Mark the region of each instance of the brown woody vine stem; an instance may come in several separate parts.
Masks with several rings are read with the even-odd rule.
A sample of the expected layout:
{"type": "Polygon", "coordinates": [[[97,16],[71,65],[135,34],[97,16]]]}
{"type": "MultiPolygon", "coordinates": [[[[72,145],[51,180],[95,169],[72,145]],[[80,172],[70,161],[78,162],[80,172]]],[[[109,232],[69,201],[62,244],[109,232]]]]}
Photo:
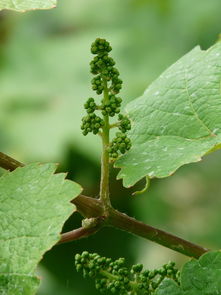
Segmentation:
{"type": "Polygon", "coordinates": [[[1,152],[0,153],[0,167],[1,167],[7,170],[12,171],[16,169],[18,167],[22,167],[25,165],[21,163],[5,154],[1,152]]]}
{"type": "Polygon", "coordinates": [[[83,227],[81,227],[79,228],[62,234],[60,241],[57,243],[59,244],[68,242],[76,240],[87,237],[92,234],[96,233],[98,229],[94,229],[94,228],[87,229],[83,227]]]}
{"type": "MultiPolygon", "coordinates": [[[[88,236],[96,232],[100,227],[105,226],[112,226],[119,229],[124,230],[131,233],[152,241],[190,257],[199,258],[203,254],[210,250],[190,242],[171,234],[156,228],[143,223],[131,217],[112,208],[109,208],[108,217],[105,219],[103,216],[104,212],[104,208],[101,200],[81,195],[80,195],[71,201],[77,208],[78,212],[82,214],[84,217],[89,218],[96,217],[101,220],[101,223],[96,224],[96,226],[91,228],[80,228],[67,233],[62,234],[60,243],[75,240],[84,237],[88,236]]],[[[4,154],[0,152],[0,167],[12,171],[17,168],[25,165],[4,154]]]]}
{"type": "Polygon", "coordinates": [[[57,243],[59,244],[76,240],[87,237],[91,235],[96,233],[103,225],[105,219],[98,217],[96,221],[96,225],[90,228],[81,227],[77,229],[67,232],[62,234],[61,237],[60,241],[57,243]]]}

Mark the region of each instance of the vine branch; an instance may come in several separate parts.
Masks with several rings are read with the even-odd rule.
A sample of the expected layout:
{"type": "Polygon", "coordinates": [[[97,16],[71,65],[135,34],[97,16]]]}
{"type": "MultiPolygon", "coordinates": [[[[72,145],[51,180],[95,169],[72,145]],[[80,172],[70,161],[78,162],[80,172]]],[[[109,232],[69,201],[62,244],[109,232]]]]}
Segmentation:
{"type": "Polygon", "coordinates": [[[104,221],[104,219],[99,217],[100,218],[97,218],[95,226],[88,228],[83,226],[79,228],[62,234],[61,237],[60,241],[57,244],[65,243],[83,238],[85,238],[91,235],[96,233],[103,225],[104,221]]]}
{"type": "Polygon", "coordinates": [[[0,167],[1,167],[7,170],[12,171],[16,169],[18,167],[22,167],[25,165],[20,162],[1,152],[0,153],[0,167]]]}
{"type": "Polygon", "coordinates": [[[97,229],[96,230],[93,228],[87,229],[83,227],[80,227],[80,228],[64,233],[61,235],[61,239],[60,240],[57,244],[65,243],[68,242],[76,240],[87,237],[95,233],[96,233],[97,229]]]}
{"type": "MultiPolygon", "coordinates": [[[[209,249],[205,248],[171,234],[146,224],[131,217],[112,208],[110,208],[108,217],[102,225],[102,223],[97,226],[90,228],[80,228],[67,233],[62,234],[60,243],[74,240],[88,236],[96,232],[102,226],[112,226],[119,229],[123,230],[152,241],[190,257],[199,258],[203,254],[209,251],[209,249]]],[[[71,201],[77,207],[77,211],[83,216],[87,218],[96,217],[101,218],[99,219],[104,220],[103,216],[104,210],[101,200],[89,197],[82,195],[80,195],[71,201]]],[[[12,171],[19,167],[23,167],[23,164],[4,154],[0,152],[0,167],[12,171]]]]}

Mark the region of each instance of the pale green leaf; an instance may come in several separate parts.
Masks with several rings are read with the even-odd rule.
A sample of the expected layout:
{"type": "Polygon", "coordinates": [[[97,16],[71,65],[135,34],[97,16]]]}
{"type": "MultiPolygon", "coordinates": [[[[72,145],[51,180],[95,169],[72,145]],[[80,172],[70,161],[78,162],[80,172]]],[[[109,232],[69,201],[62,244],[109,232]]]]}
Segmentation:
{"type": "Polygon", "coordinates": [[[170,279],[164,279],[159,288],[157,290],[154,295],[184,295],[184,294],[177,284],[172,280],[170,279]]]}
{"type": "Polygon", "coordinates": [[[54,8],[56,5],[57,0],[1,0],[0,3],[0,10],[5,9],[13,10],[17,11],[22,12],[29,10],[40,9],[47,9],[54,8]]]}
{"type": "Polygon", "coordinates": [[[130,135],[132,142],[132,149],[125,155],[116,162],[116,167],[122,168],[117,178],[123,178],[123,182],[126,187],[131,186],[143,177],[147,175],[151,178],[156,177],[160,178],[169,176],[173,173],[181,166],[185,164],[200,161],[202,156],[214,149],[219,148],[221,143],[221,50],[221,41],[209,49],[203,52],[198,46],[179,60],[162,74],[145,92],[143,96],[135,100],[127,105],[126,110],[132,122],[132,128],[130,135]]]}
{"type": "Polygon", "coordinates": [[[178,286],[173,280],[169,279],[164,280],[159,287],[155,293],[155,295],[213,295],[217,295],[221,294],[221,251],[215,251],[213,252],[209,252],[200,257],[198,261],[194,259],[186,263],[183,268],[181,272],[181,286],[178,286]]]}
{"type": "Polygon", "coordinates": [[[53,174],[56,168],[56,164],[31,164],[21,168],[17,168],[14,172],[4,174],[0,179],[0,204],[1,202],[0,214],[0,294],[9,295],[29,295],[34,294],[39,284],[39,280],[35,275],[35,271],[37,264],[41,259],[44,253],[52,247],[59,239],[63,223],[76,208],[69,202],[81,192],[81,188],[78,184],[64,179],[66,174],[53,174]]]}

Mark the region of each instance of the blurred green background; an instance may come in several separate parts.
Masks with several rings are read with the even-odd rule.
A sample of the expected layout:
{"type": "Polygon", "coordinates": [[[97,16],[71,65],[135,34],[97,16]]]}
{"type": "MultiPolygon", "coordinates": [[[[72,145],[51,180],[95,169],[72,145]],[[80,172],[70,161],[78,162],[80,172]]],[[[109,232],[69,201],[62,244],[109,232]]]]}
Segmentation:
{"type": "MultiPolygon", "coordinates": [[[[0,87],[1,91],[0,108],[0,150],[26,163],[35,161],[46,162],[52,161],[60,163],[60,171],[69,171],[68,177],[78,182],[85,188],[84,193],[95,197],[98,193],[100,169],[99,165],[100,149],[99,138],[93,135],[83,136],[80,130],[81,118],[84,113],[83,104],[88,97],[93,95],[90,86],[89,64],[91,57],[89,48],[92,41],[97,37],[104,37],[110,41],[113,48],[112,55],[116,61],[124,83],[121,94],[125,103],[141,95],[145,89],[164,69],[198,44],[205,50],[216,41],[221,30],[221,0],[120,0],[81,0],[58,0],[58,8],[47,11],[35,11],[22,14],[3,11],[0,15],[0,87]]],[[[136,218],[212,249],[219,249],[221,245],[221,197],[220,166],[221,154],[219,151],[208,156],[199,163],[183,167],[170,178],[152,181],[149,192],[133,198],[130,193],[135,189],[123,189],[120,181],[115,181],[116,171],[111,171],[111,191],[114,206],[136,218]]],[[[125,256],[128,264],[143,263],[148,268],[152,268],[174,259],[180,267],[188,258],[156,244],[111,228],[107,228],[86,239],[55,247],[44,256],[38,272],[43,279],[38,295],[91,295],[100,294],[95,290],[93,281],[83,279],[74,269],[74,254],[86,250],[115,258],[125,256]]],[[[65,223],[64,232],[81,225],[81,216],[76,213],[65,223]]],[[[142,182],[136,187],[142,187],[142,182]]]]}

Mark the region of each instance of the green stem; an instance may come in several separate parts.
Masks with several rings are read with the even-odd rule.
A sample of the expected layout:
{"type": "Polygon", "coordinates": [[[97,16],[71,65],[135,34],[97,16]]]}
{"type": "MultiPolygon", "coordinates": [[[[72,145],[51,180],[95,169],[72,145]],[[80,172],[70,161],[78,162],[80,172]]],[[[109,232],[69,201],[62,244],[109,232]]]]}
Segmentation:
{"type": "MultiPolygon", "coordinates": [[[[116,275],[112,274],[106,270],[102,270],[101,268],[100,273],[100,274],[110,280],[115,281],[119,280],[119,277],[116,275]]],[[[137,286],[137,282],[135,281],[130,280],[129,282],[129,286],[130,285],[132,289],[131,291],[134,292],[131,294],[136,294],[137,286]]]]}
{"type": "MultiPolygon", "coordinates": [[[[109,144],[109,128],[110,130],[109,123],[109,116],[107,115],[103,115],[104,123],[102,135],[102,148],[101,167],[101,171],[100,192],[100,200],[102,201],[104,208],[104,214],[108,216],[109,208],[111,208],[111,204],[109,196],[109,154],[108,150],[109,144]]],[[[104,104],[105,104],[109,102],[109,98],[107,84],[106,78],[102,77],[103,81],[104,88],[103,95],[104,104]]]]}
{"type": "Polygon", "coordinates": [[[121,125],[120,124],[119,122],[115,122],[117,123],[110,124],[109,127],[110,129],[115,128],[121,125]]]}

